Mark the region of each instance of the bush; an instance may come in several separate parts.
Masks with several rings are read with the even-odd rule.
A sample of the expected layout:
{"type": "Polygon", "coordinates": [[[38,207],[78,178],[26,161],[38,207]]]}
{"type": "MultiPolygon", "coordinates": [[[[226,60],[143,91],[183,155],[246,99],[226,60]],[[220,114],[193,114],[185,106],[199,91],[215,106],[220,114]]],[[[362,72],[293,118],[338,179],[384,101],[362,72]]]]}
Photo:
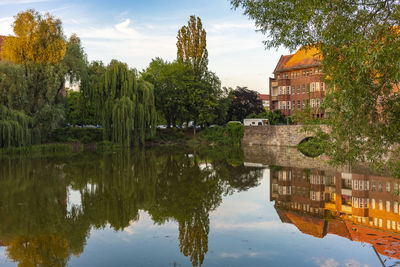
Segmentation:
{"type": "Polygon", "coordinates": [[[305,155],[305,156],[314,158],[319,156],[323,154],[324,152],[324,148],[319,138],[312,137],[302,141],[298,146],[298,150],[305,155]]]}
{"type": "Polygon", "coordinates": [[[244,126],[238,123],[230,123],[224,128],[218,126],[211,128],[206,129],[203,134],[204,136],[208,141],[223,145],[240,145],[241,139],[243,138],[244,132],[244,126]]]}
{"type": "Polygon", "coordinates": [[[52,131],[49,135],[46,141],[49,142],[58,142],[62,143],[69,142],[76,142],[78,141],[82,143],[86,144],[94,142],[99,142],[103,141],[103,129],[97,128],[59,128],[52,131]]]}

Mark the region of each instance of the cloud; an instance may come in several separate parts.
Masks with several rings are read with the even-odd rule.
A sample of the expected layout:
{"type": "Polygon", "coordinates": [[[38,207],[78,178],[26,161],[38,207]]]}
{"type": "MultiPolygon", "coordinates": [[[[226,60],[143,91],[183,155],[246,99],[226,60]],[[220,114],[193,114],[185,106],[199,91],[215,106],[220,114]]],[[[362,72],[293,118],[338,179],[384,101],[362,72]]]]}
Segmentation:
{"type": "Polygon", "coordinates": [[[256,251],[241,251],[237,252],[223,252],[218,255],[222,258],[230,258],[237,259],[247,257],[247,258],[251,258],[263,256],[270,256],[268,257],[274,256],[278,256],[280,253],[276,251],[254,252],[256,251]]]}
{"type": "Polygon", "coordinates": [[[221,230],[240,230],[244,229],[261,230],[277,230],[286,229],[291,225],[283,224],[279,221],[267,221],[265,222],[246,222],[242,223],[240,222],[236,223],[232,222],[217,222],[213,223],[213,228],[221,230]]]}
{"type": "Polygon", "coordinates": [[[3,0],[0,2],[0,6],[9,5],[16,5],[29,4],[38,3],[49,2],[53,2],[53,0],[3,0]]]}

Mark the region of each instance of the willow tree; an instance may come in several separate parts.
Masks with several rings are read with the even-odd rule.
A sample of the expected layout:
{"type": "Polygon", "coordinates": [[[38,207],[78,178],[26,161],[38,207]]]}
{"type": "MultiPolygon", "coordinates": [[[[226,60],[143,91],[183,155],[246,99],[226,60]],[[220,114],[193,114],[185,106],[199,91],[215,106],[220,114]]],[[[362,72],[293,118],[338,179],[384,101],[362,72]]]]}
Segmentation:
{"type": "Polygon", "coordinates": [[[111,140],[122,145],[129,146],[133,144],[144,143],[146,137],[150,137],[155,133],[156,115],[154,100],[153,88],[151,84],[140,79],[138,79],[135,71],[128,68],[126,64],[113,60],[107,67],[104,76],[103,83],[100,89],[98,105],[102,110],[102,123],[104,130],[105,139],[111,140]]]}
{"type": "Polygon", "coordinates": [[[30,126],[31,122],[30,118],[21,112],[7,109],[8,108],[0,104],[0,148],[16,147],[23,146],[31,144],[31,133],[30,126]]]}
{"type": "Polygon", "coordinates": [[[188,25],[183,26],[178,32],[177,39],[177,55],[178,61],[183,62],[192,66],[196,74],[200,79],[207,70],[208,62],[208,52],[206,46],[206,32],[203,28],[202,23],[200,18],[192,15],[188,21],[188,25]]]}

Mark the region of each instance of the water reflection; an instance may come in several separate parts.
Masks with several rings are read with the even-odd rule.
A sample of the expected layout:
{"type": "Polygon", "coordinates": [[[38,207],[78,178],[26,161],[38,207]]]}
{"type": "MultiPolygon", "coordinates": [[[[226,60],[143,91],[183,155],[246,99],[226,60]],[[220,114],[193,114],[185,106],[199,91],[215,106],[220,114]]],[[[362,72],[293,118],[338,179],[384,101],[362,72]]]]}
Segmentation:
{"type": "Polygon", "coordinates": [[[224,195],[243,190],[258,185],[262,172],[259,168],[244,167],[242,150],[219,151],[221,150],[166,152],[159,152],[154,150],[140,151],[124,151],[100,154],[86,153],[69,158],[35,159],[9,159],[0,161],[0,246],[6,246],[5,253],[9,260],[16,262],[21,266],[66,266],[72,255],[78,256],[83,253],[91,229],[102,229],[110,227],[117,231],[121,231],[139,219],[139,210],[147,211],[155,223],[163,224],[171,219],[179,224],[179,240],[181,253],[189,258],[194,266],[201,265],[208,250],[208,237],[210,229],[209,213],[219,206],[224,195]]]}
{"type": "Polygon", "coordinates": [[[371,244],[383,264],[380,254],[389,257],[400,259],[400,234],[399,199],[398,195],[399,189],[398,179],[370,174],[314,170],[288,167],[272,167],[270,171],[270,200],[275,202],[274,206],[282,222],[295,225],[301,232],[319,238],[323,238],[328,234],[332,234],[346,238],[350,240],[371,244]]]}

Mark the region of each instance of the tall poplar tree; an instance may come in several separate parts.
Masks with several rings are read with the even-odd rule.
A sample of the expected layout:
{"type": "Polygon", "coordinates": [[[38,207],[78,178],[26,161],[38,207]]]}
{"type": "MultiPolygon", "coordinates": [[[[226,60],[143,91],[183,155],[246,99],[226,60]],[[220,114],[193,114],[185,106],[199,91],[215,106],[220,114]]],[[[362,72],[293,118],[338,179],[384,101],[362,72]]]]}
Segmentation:
{"type": "Polygon", "coordinates": [[[183,26],[178,32],[177,39],[177,55],[178,61],[183,62],[192,66],[198,78],[201,78],[207,70],[208,64],[208,52],[206,46],[206,32],[203,28],[202,23],[200,18],[192,15],[188,21],[188,25],[183,26]]]}

